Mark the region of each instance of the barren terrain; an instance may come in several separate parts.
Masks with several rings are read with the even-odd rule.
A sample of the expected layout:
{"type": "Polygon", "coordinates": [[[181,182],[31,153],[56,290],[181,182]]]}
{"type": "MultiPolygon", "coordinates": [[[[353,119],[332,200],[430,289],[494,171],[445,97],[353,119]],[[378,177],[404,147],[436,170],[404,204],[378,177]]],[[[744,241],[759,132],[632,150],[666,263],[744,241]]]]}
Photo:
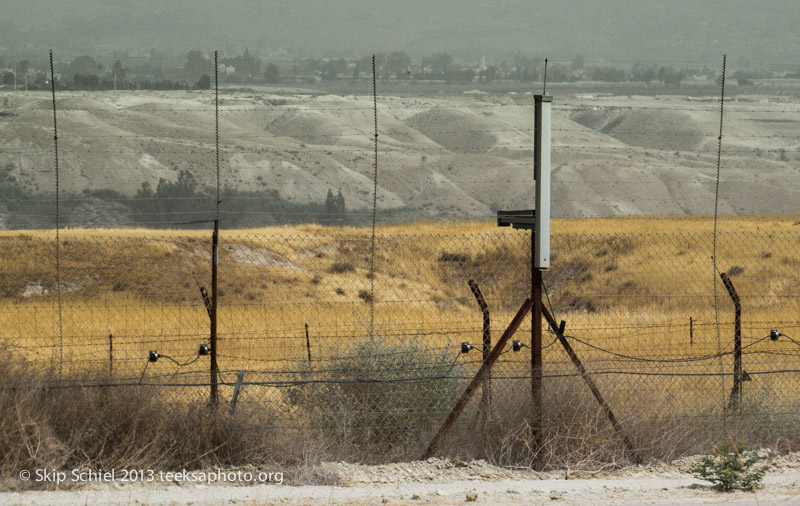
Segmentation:
{"type": "MultiPolygon", "coordinates": [[[[682,96],[622,97],[573,94],[555,97],[553,121],[553,198],[555,216],[606,216],[636,214],[707,214],[713,211],[719,114],[719,99],[682,96]]],[[[532,206],[532,96],[525,94],[462,94],[382,96],[378,100],[378,209],[412,207],[422,216],[461,218],[490,217],[494,209],[532,206]]],[[[286,199],[298,202],[323,202],[328,189],[343,191],[349,209],[372,207],[373,125],[372,97],[365,95],[313,95],[287,90],[283,92],[223,91],[220,98],[221,184],[244,190],[275,189],[286,199]]],[[[58,95],[60,182],[63,192],[110,188],[132,196],[144,181],[155,187],[160,178],[175,180],[181,168],[192,170],[204,185],[214,183],[214,101],[212,92],[63,92],[58,95]]],[[[796,211],[800,192],[800,104],[788,97],[776,96],[739,96],[726,103],[719,210],[724,213],[783,213],[796,211]]],[[[48,95],[40,92],[0,93],[1,166],[26,190],[45,193],[53,191],[52,111],[48,95]]]]}
{"type": "Polygon", "coordinates": [[[513,470],[492,466],[482,461],[458,462],[436,459],[420,462],[367,466],[336,463],[321,464],[305,471],[305,475],[294,483],[258,485],[243,483],[224,485],[165,483],[139,484],[91,484],[62,491],[0,492],[0,502],[11,505],[53,504],[58,505],[198,505],[225,504],[254,506],[280,504],[406,505],[427,504],[439,505],[482,504],[520,505],[527,504],[575,505],[582,504],[605,505],[676,504],[783,505],[800,504],[800,476],[797,453],[771,459],[763,488],[756,491],[725,493],[717,491],[706,482],[694,478],[690,471],[694,458],[684,459],[669,465],[643,466],[590,473],[565,470],[540,474],[530,470],[513,470]]]}

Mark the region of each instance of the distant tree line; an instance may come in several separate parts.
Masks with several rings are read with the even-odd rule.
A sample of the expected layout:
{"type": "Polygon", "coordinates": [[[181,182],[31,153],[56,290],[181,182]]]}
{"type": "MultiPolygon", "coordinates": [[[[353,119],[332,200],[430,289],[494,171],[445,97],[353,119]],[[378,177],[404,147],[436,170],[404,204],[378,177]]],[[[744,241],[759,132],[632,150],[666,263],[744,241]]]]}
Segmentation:
{"type": "MultiPolygon", "coordinates": [[[[98,227],[131,226],[147,228],[203,228],[215,215],[215,188],[203,187],[189,170],[181,170],[175,182],[161,178],[154,189],[149,182],[144,182],[134,196],[126,196],[112,189],[86,190],[80,193],[63,193],[60,199],[61,225],[67,227],[98,227]]],[[[246,191],[224,188],[220,191],[221,207],[221,219],[226,227],[234,228],[290,224],[363,225],[369,221],[365,214],[347,210],[344,194],[329,189],[324,200],[318,202],[298,203],[282,198],[277,190],[246,191]]],[[[15,165],[10,163],[0,168],[0,229],[24,229],[53,228],[55,224],[55,199],[47,194],[35,193],[22,189],[13,175],[15,165]]],[[[413,215],[409,209],[399,209],[382,215],[389,218],[413,215]]]]}
{"type": "MultiPolygon", "coordinates": [[[[147,57],[116,58],[112,65],[105,65],[90,55],[79,56],[67,63],[57,63],[56,70],[61,88],[85,90],[136,89],[209,89],[213,84],[214,68],[213,55],[193,48],[182,57],[173,58],[153,49],[147,57]]],[[[543,78],[544,58],[519,55],[508,60],[486,63],[476,58],[472,61],[459,60],[448,52],[438,52],[415,59],[403,50],[375,54],[376,76],[382,80],[413,81],[433,81],[446,84],[480,82],[536,82],[543,78]]],[[[266,63],[246,47],[241,54],[231,55],[220,53],[218,75],[221,84],[267,84],[366,79],[372,74],[372,55],[359,58],[287,58],[266,63]]],[[[624,68],[606,64],[589,64],[583,56],[577,54],[571,62],[551,61],[547,69],[547,77],[549,82],[576,82],[587,81],[606,82],[655,83],[677,87],[689,80],[715,82],[717,75],[716,69],[702,68],[676,68],[643,63],[624,68]]],[[[0,84],[11,85],[17,75],[17,85],[22,85],[21,76],[27,76],[29,88],[45,87],[50,73],[45,61],[32,63],[28,60],[5,64],[0,60],[0,84]]],[[[751,84],[755,79],[800,77],[800,69],[792,70],[763,68],[738,68],[731,76],[741,85],[751,84]]]]}
{"type": "MultiPolygon", "coordinates": [[[[351,218],[346,209],[345,199],[340,191],[335,198],[329,188],[325,201],[316,203],[295,203],[282,198],[277,190],[243,191],[227,187],[220,190],[221,210],[221,219],[230,227],[259,226],[285,224],[316,223],[330,225],[351,225],[351,218]]],[[[213,218],[215,207],[215,188],[201,186],[190,170],[181,170],[175,182],[161,178],[154,190],[148,182],[143,183],[135,195],[128,203],[136,222],[148,227],[179,227],[197,225],[191,222],[207,220],[213,218]]]]}

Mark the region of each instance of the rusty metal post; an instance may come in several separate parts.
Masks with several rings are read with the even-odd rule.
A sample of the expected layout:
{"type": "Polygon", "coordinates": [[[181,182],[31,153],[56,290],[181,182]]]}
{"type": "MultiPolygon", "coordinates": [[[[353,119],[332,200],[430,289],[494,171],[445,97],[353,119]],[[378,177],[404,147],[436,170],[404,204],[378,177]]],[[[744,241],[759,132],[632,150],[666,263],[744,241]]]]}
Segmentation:
{"type": "Polygon", "coordinates": [[[311,348],[309,334],[309,327],[308,323],[305,323],[305,333],[307,352],[307,356],[309,364],[311,364],[312,360],[311,353],[311,348]]]}
{"type": "Polygon", "coordinates": [[[499,340],[490,354],[488,360],[484,362],[453,408],[442,426],[429,444],[422,456],[422,460],[430,458],[434,453],[443,439],[450,430],[465,408],[477,387],[481,385],[492,366],[503,352],[504,347],[517,330],[531,309],[532,301],[529,297],[520,308],[499,340]]]}
{"type": "Polygon", "coordinates": [[[741,308],[740,299],[727,273],[721,272],[720,276],[734,304],[735,311],[734,332],[734,368],[733,385],[730,396],[728,406],[728,410],[736,410],[741,403],[743,395],[741,385],[743,378],[742,353],[741,332],[741,308]]]}
{"type": "Polygon", "coordinates": [[[531,297],[533,304],[531,315],[531,384],[531,434],[536,450],[541,449],[543,434],[543,410],[542,377],[543,371],[542,346],[542,272],[531,263],[531,269],[532,276],[531,297]]]}
{"type": "MultiPolygon", "coordinates": [[[[468,284],[481,310],[483,317],[482,335],[483,339],[483,346],[482,350],[483,364],[486,364],[491,351],[491,337],[490,316],[488,306],[482,293],[474,280],[468,280],[468,284]]],[[[483,424],[491,420],[491,372],[489,371],[484,382],[481,387],[482,391],[480,406],[480,414],[483,424]]]]}
{"type": "Polygon", "coordinates": [[[531,320],[531,435],[537,452],[542,447],[543,425],[542,376],[543,371],[542,350],[542,271],[549,268],[550,262],[551,148],[551,131],[552,97],[544,95],[534,95],[534,135],[533,172],[535,200],[535,225],[531,231],[531,297],[533,304],[531,320]]]}
{"type": "Polygon", "coordinates": [[[215,220],[212,241],[212,280],[210,332],[210,400],[212,404],[217,404],[218,400],[218,382],[217,345],[217,327],[218,305],[218,283],[219,231],[219,220],[215,220]]]}
{"type": "Polygon", "coordinates": [[[556,324],[555,320],[546,308],[542,307],[542,313],[552,329],[557,335],[558,340],[564,348],[573,363],[580,373],[583,379],[591,391],[603,411],[606,415],[615,430],[620,436],[626,448],[632,453],[634,448],[632,443],[624,433],[608,403],[605,400],[596,384],[569,343],[563,335],[562,329],[556,324]]]}
{"type": "Polygon", "coordinates": [[[231,426],[242,384],[245,373],[245,369],[241,369],[237,376],[237,380],[229,408],[223,435],[223,441],[227,441],[230,434],[231,426]]]}

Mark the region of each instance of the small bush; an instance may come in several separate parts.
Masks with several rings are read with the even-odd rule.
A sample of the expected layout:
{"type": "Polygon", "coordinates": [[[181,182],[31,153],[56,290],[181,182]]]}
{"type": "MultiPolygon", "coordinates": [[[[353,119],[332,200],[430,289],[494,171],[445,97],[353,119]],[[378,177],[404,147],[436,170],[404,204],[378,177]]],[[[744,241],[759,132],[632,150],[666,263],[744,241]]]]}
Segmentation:
{"type": "Polygon", "coordinates": [[[760,484],[765,474],[763,466],[758,465],[759,459],[756,453],[747,449],[742,445],[733,446],[725,442],[716,448],[716,455],[703,457],[694,470],[696,476],[710,482],[723,491],[731,491],[736,489],[747,490],[755,490],[760,484]]]}
{"type": "Polygon", "coordinates": [[[728,269],[727,275],[732,277],[740,274],[744,272],[744,267],[736,265],[734,265],[728,269]]]}
{"type": "Polygon", "coordinates": [[[596,258],[600,258],[609,254],[618,255],[627,255],[635,249],[635,244],[630,238],[613,236],[603,239],[594,252],[596,258]]]}
{"type": "Polygon", "coordinates": [[[331,265],[328,272],[340,274],[350,272],[354,272],[355,268],[354,264],[350,262],[336,262],[331,265]]]}
{"type": "Polygon", "coordinates": [[[448,262],[465,263],[469,261],[469,257],[467,254],[450,252],[442,252],[438,259],[441,262],[448,262]]]}
{"type": "Polygon", "coordinates": [[[449,376],[453,356],[447,354],[429,352],[412,344],[397,344],[376,339],[356,344],[349,349],[337,351],[324,365],[324,370],[316,370],[312,367],[296,376],[296,380],[306,382],[286,390],[286,399],[330,450],[342,457],[371,461],[384,461],[390,459],[416,457],[429,436],[429,432],[439,426],[461,392],[460,381],[449,376]]]}

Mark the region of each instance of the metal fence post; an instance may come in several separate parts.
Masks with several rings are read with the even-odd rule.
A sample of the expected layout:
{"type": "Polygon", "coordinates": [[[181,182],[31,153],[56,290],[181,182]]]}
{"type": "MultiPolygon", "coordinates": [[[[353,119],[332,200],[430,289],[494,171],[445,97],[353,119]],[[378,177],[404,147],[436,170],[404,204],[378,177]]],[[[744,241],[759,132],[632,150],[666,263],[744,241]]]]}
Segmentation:
{"type": "Polygon", "coordinates": [[[225,426],[224,431],[224,440],[228,441],[227,440],[229,436],[232,423],[232,419],[234,415],[243,380],[245,374],[245,370],[241,369],[237,376],[237,380],[229,408],[225,426]]]}
{"type": "MultiPolygon", "coordinates": [[[[468,280],[468,284],[477,301],[482,313],[483,319],[482,333],[483,341],[483,347],[482,352],[483,360],[483,364],[487,363],[491,350],[491,333],[489,309],[484,297],[477,284],[474,280],[468,280]]],[[[488,371],[482,387],[482,393],[479,414],[483,423],[491,420],[491,371],[488,371]]]]}
{"type": "Polygon", "coordinates": [[[734,304],[735,311],[734,332],[734,365],[733,386],[730,395],[728,405],[728,410],[736,410],[741,403],[743,395],[741,385],[743,378],[742,355],[741,330],[741,306],[740,299],[731,280],[726,273],[721,272],[720,276],[734,304]]]}
{"type": "Polygon", "coordinates": [[[543,412],[542,377],[543,371],[542,348],[542,272],[531,263],[532,276],[531,297],[533,304],[531,312],[532,317],[531,340],[531,398],[532,402],[531,423],[531,433],[534,443],[534,447],[538,450],[542,447],[543,427],[543,412]]]}
{"type": "Polygon", "coordinates": [[[218,401],[218,376],[217,353],[217,326],[218,304],[218,256],[219,252],[218,248],[219,236],[219,220],[215,220],[212,241],[212,279],[210,337],[210,402],[215,405],[218,401]]]}
{"type": "Polygon", "coordinates": [[[306,341],[307,355],[309,366],[312,362],[311,349],[309,333],[309,327],[308,323],[305,323],[305,335],[306,341]]]}

